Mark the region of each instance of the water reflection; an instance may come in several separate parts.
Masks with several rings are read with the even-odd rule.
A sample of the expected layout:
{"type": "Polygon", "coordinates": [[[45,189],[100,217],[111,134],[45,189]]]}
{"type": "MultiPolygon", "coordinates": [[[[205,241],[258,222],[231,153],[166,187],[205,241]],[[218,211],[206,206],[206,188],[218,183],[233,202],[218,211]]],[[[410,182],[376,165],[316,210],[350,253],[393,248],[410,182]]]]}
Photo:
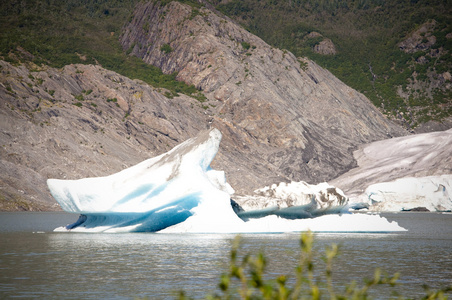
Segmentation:
{"type": "MultiPolygon", "coordinates": [[[[40,234],[20,230],[16,232],[0,230],[0,298],[16,297],[39,298],[127,299],[137,297],[149,297],[153,299],[174,299],[178,291],[184,289],[191,297],[200,298],[215,290],[221,273],[226,270],[234,234],[167,234],[145,233],[110,234],[44,233],[40,234]]],[[[315,235],[316,266],[321,270],[322,266],[321,257],[326,246],[335,243],[340,245],[340,254],[334,264],[333,279],[338,286],[354,280],[361,282],[363,277],[372,277],[375,267],[380,267],[390,274],[400,271],[403,295],[417,297],[423,293],[422,287],[424,283],[436,288],[452,283],[452,254],[451,216],[432,217],[427,215],[408,215],[416,219],[401,215],[402,225],[412,229],[408,232],[383,234],[357,234],[320,233],[315,235]]],[[[281,274],[293,274],[299,257],[299,233],[282,234],[243,234],[240,254],[264,252],[269,261],[268,276],[272,278],[281,274]]],[[[377,290],[373,297],[383,299],[392,292],[377,290]]]]}
{"type": "Polygon", "coordinates": [[[0,291],[6,295],[13,295],[26,297],[32,294],[39,297],[90,298],[115,298],[141,296],[150,296],[158,298],[174,297],[177,291],[185,287],[198,287],[198,295],[214,289],[219,275],[225,266],[232,236],[208,235],[191,236],[147,234],[60,234],[53,233],[39,234],[23,233],[20,238],[21,242],[14,244],[11,237],[4,240],[9,243],[9,251],[5,251],[2,245],[0,291]]]}

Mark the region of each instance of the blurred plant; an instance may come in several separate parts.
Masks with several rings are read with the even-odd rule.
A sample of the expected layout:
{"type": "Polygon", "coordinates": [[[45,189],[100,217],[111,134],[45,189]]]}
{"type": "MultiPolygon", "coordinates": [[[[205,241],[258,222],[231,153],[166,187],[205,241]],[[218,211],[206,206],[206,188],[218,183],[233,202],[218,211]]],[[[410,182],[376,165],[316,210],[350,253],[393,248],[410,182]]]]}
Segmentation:
{"type": "MultiPolygon", "coordinates": [[[[240,237],[235,237],[230,255],[229,271],[221,275],[219,286],[220,292],[205,298],[209,299],[322,299],[326,298],[333,299],[369,299],[369,289],[378,285],[396,286],[399,273],[389,276],[382,276],[381,271],[376,268],[373,278],[369,280],[365,280],[362,286],[353,281],[345,287],[342,293],[337,292],[332,279],[333,267],[333,261],[338,254],[338,247],[335,243],[326,248],[323,258],[325,265],[325,271],[315,276],[314,269],[313,235],[310,231],[302,234],[300,240],[301,252],[298,264],[295,269],[296,279],[292,287],[289,283],[287,275],[280,275],[275,279],[268,280],[264,279],[267,260],[263,254],[253,255],[247,254],[239,262],[239,253],[240,237]]],[[[447,299],[445,292],[452,290],[452,286],[446,289],[438,291],[430,291],[426,288],[426,296],[422,299],[447,299]]],[[[183,291],[179,295],[180,300],[190,299],[183,291]]]]}

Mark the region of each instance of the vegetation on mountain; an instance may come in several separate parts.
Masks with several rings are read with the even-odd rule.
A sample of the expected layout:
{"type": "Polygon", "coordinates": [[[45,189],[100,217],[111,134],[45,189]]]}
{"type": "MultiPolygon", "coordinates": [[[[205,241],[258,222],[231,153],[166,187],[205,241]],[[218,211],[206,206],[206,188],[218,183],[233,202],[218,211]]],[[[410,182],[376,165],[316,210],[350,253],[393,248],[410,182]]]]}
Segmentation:
{"type": "MultiPolygon", "coordinates": [[[[0,3],[0,58],[8,62],[17,63],[32,62],[37,65],[45,64],[54,67],[62,67],[68,64],[99,64],[103,67],[117,72],[130,78],[142,80],[156,87],[166,88],[171,91],[172,97],[178,93],[200,96],[197,89],[175,79],[178,74],[163,74],[159,68],[147,64],[135,57],[127,55],[121,48],[118,40],[121,28],[131,15],[138,0],[102,0],[98,1],[86,0],[50,1],[28,0],[7,0],[0,3]]],[[[166,47],[163,51],[169,51],[166,47]]]]}
{"type": "Polygon", "coordinates": [[[273,46],[291,51],[297,56],[307,56],[329,70],[348,85],[363,93],[387,115],[400,120],[409,128],[430,120],[441,120],[452,115],[452,93],[450,76],[452,63],[452,4],[450,0],[419,1],[415,0],[392,0],[388,1],[378,0],[331,0],[327,1],[301,0],[274,1],[270,0],[241,0],[221,1],[213,0],[212,3],[222,12],[238,22],[251,32],[262,38],[273,46]],[[409,38],[411,33],[429,22],[434,22],[434,26],[420,33],[421,38],[412,52],[402,51],[400,43],[409,38]],[[331,39],[338,52],[333,55],[323,55],[315,51],[315,47],[327,38],[331,39]],[[434,43],[428,43],[433,36],[434,43]]]}
{"type": "MultiPolygon", "coordinates": [[[[233,0],[229,1],[205,0],[273,46],[291,51],[298,56],[307,56],[329,70],[348,85],[363,93],[387,115],[401,121],[406,127],[411,128],[430,120],[440,121],[452,115],[452,87],[451,77],[452,55],[452,0],[432,0],[428,1],[408,0],[358,0],[332,0],[326,1],[302,0],[233,0]],[[413,32],[429,22],[435,24],[426,31],[420,32],[421,38],[410,52],[400,44],[408,39],[413,32]],[[334,49],[318,50],[327,44],[334,49]]],[[[19,0],[9,0],[0,2],[0,58],[13,63],[32,61],[37,65],[46,64],[57,68],[72,63],[97,64],[131,78],[140,79],[154,86],[169,89],[173,96],[180,93],[202,97],[196,88],[174,80],[178,74],[164,74],[157,68],[146,64],[120,47],[118,39],[122,25],[131,20],[133,9],[139,0],[80,0],[57,1],[19,0]]],[[[200,2],[193,0],[179,0],[192,6],[194,14],[199,13],[200,2]]],[[[161,49],[167,54],[172,50],[169,45],[161,49]]],[[[167,5],[171,0],[160,0],[160,5],[167,5]]],[[[243,44],[244,49],[250,45],[243,44]]]]}

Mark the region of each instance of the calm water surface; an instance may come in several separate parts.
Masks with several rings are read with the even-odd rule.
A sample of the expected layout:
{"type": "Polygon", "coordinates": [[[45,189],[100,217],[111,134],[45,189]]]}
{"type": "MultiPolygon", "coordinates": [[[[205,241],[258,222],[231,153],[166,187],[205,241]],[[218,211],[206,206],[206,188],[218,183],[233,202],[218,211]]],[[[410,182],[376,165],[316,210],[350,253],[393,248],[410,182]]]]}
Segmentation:
{"type": "MultiPolygon", "coordinates": [[[[143,233],[109,234],[53,233],[54,228],[75,221],[78,217],[64,213],[0,213],[0,299],[16,298],[75,299],[132,299],[136,297],[147,297],[151,299],[175,299],[179,290],[184,290],[190,297],[203,298],[206,294],[215,292],[219,277],[227,268],[228,257],[235,234],[161,234],[143,233]]],[[[371,278],[376,266],[390,274],[401,272],[400,286],[392,290],[386,286],[373,291],[372,296],[377,299],[388,299],[395,289],[406,297],[419,298],[424,294],[423,285],[438,288],[452,285],[452,214],[420,213],[400,213],[396,214],[383,214],[390,220],[395,220],[410,231],[399,233],[360,234],[354,233],[328,233],[316,234],[315,250],[321,255],[325,246],[335,243],[340,244],[340,254],[334,264],[334,280],[339,287],[355,279],[359,284],[364,277],[371,278]]],[[[269,277],[273,278],[280,274],[292,274],[298,259],[299,249],[299,234],[242,234],[241,254],[263,251],[269,262],[268,271],[269,277]]],[[[322,261],[317,257],[319,266],[322,261]]]]}

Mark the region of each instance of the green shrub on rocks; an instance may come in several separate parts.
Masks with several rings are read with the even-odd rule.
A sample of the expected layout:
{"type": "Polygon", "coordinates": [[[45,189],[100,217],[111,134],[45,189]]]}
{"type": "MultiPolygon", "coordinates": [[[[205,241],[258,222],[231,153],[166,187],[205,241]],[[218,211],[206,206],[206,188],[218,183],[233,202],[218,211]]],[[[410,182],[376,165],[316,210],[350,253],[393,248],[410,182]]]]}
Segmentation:
{"type": "Polygon", "coordinates": [[[166,54],[171,53],[173,50],[169,44],[163,44],[160,48],[160,50],[166,54]]]}

